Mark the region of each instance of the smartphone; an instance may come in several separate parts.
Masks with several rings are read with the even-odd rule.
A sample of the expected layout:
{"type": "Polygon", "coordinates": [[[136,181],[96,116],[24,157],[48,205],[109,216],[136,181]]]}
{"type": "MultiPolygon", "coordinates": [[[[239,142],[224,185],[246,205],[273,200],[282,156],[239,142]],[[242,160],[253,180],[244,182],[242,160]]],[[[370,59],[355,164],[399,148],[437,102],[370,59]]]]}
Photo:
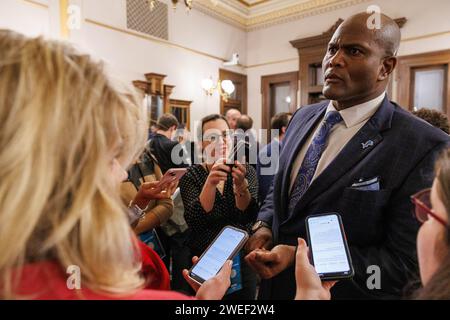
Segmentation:
{"type": "Polygon", "coordinates": [[[233,167],[235,163],[235,161],[239,161],[242,165],[245,161],[245,152],[246,148],[249,149],[249,143],[245,141],[241,140],[235,144],[235,145],[232,151],[228,157],[226,163],[228,166],[233,167]]]}
{"type": "Polygon", "coordinates": [[[311,262],[322,281],[348,279],[354,277],[354,270],[349,250],[341,217],[336,213],[325,214],[310,216],[306,218],[306,225],[307,235],[311,256],[311,262]]]}
{"type": "Polygon", "coordinates": [[[248,233],[245,231],[231,226],[227,226],[222,229],[220,233],[202,255],[197,263],[190,269],[189,274],[190,278],[197,282],[199,284],[201,284],[213,277],[219,272],[227,260],[232,260],[237,253],[242,249],[249,237],[248,233]]]}
{"type": "Polygon", "coordinates": [[[160,181],[157,186],[163,188],[173,182],[180,180],[184,175],[187,171],[187,169],[185,168],[172,168],[167,171],[164,175],[160,181]]]}

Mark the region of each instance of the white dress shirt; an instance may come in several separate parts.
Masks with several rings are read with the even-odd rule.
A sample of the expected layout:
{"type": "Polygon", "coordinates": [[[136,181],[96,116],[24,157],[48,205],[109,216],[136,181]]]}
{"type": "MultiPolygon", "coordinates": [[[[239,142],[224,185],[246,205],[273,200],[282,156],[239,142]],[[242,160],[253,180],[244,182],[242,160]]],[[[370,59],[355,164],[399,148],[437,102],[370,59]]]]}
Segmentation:
{"type": "MultiPolygon", "coordinates": [[[[311,183],[323,172],[345,146],[354,136],[367,122],[375,113],[381,105],[385,97],[386,93],[385,92],[373,100],[339,111],[344,121],[333,127],[328,138],[327,145],[324,150],[319,161],[313,178],[311,183]]],[[[290,192],[291,192],[306,153],[314,137],[322,124],[324,117],[315,128],[313,132],[308,138],[295,159],[290,176],[290,192]]],[[[334,106],[331,100],[326,111],[325,115],[332,111],[337,111],[334,106]]]]}

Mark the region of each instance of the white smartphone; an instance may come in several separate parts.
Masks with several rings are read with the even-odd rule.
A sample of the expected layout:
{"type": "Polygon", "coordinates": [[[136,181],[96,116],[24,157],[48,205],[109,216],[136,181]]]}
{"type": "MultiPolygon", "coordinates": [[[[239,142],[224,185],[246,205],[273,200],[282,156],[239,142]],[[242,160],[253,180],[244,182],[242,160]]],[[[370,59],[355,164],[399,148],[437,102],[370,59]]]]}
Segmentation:
{"type": "Polygon", "coordinates": [[[306,217],[306,224],[307,234],[311,256],[311,261],[314,266],[317,273],[322,280],[332,280],[347,279],[353,277],[354,271],[351,258],[346,239],[341,217],[336,213],[325,214],[306,217]]]}
{"type": "Polygon", "coordinates": [[[240,251],[248,239],[250,237],[246,231],[230,226],[223,228],[223,229],[202,255],[197,263],[190,269],[189,274],[190,278],[200,284],[215,276],[221,269],[227,260],[232,260],[236,254],[240,251]]]}

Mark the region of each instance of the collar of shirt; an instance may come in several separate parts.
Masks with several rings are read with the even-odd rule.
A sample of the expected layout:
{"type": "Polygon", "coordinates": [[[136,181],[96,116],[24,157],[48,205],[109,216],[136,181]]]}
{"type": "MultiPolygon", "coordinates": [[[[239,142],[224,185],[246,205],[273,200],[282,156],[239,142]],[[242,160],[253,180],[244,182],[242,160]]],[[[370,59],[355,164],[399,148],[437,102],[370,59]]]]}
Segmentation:
{"type": "MultiPolygon", "coordinates": [[[[378,109],[385,98],[386,92],[382,92],[384,93],[374,99],[358,105],[339,111],[339,112],[342,117],[347,128],[350,128],[361,123],[361,122],[365,121],[371,117],[378,109]]],[[[333,111],[337,111],[333,104],[331,100],[327,108],[326,113],[333,111]]]]}

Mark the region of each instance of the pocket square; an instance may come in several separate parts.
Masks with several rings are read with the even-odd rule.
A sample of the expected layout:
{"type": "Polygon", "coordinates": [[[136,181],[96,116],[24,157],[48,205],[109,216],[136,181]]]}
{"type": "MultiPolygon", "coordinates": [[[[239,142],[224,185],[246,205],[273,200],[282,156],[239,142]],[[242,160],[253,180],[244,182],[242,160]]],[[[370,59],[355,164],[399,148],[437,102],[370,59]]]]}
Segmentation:
{"type": "Polygon", "coordinates": [[[352,184],[351,188],[356,190],[365,191],[378,191],[381,189],[380,186],[380,181],[379,177],[375,177],[368,180],[361,179],[357,182],[353,184],[352,184]]]}

